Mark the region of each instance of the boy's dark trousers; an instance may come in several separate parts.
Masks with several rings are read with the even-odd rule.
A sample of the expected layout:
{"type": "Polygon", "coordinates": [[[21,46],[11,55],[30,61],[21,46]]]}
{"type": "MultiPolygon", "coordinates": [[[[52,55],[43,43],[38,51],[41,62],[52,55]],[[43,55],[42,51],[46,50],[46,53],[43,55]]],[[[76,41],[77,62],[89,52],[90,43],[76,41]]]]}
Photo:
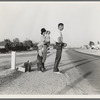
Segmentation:
{"type": "Polygon", "coordinates": [[[38,54],[37,57],[37,67],[38,71],[42,71],[46,68],[44,68],[44,63],[42,62],[43,58],[43,57],[38,54]]]}
{"type": "Polygon", "coordinates": [[[56,43],[56,56],[54,66],[54,70],[52,71],[57,72],[59,71],[58,66],[61,59],[62,51],[63,43],[56,43]]]}

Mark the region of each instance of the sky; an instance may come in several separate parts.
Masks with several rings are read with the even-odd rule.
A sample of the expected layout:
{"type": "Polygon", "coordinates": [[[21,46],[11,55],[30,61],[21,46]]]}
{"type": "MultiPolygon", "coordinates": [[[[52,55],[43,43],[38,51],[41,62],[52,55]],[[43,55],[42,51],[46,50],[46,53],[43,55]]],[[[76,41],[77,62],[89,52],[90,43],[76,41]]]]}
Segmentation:
{"type": "Polygon", "coordinates": [[[98,40],[99,42],[100,40],[100,2],[69,2],[65,1],[67,2],[0,2],[0,41],[4,41],[2,40],[7,39],[13,40],[15,38],[19,38],[20,41],[23,41],[27,39],[31,39],[32,41],[39,42],[40,38],[40,33],[41,28],[46,28],[46,29],[51,31],[51,34],[55,34],[54,33],[58,28],[58,23],[62,22],[63,24],[64,22],[64,28],[63,32],[64,42],[66,42],[70,48],[71,47],[80,46],[85,45],[89,43],[89,41],[94,41],[96,44],[98,40]]]}

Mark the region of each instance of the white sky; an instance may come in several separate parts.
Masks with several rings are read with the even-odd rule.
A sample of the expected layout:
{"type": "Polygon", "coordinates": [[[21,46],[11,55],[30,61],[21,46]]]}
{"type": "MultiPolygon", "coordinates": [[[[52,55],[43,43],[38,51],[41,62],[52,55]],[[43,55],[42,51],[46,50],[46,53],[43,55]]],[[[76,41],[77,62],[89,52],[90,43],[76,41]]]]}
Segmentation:
{"type": "Polygon", "coordinates": [[[54,31],[57,30],[57,26],[59,22],[63,22],[65,26],[63,33],[64,39],[64,41],[68,43],[68,46],[80,46],[86,44],[91,40],[95,42],[100,41],[100,2],[0,2],[0,41],[7,38],[11,39],[11,40],[17,37],[18,38],[22,41],[26,39],[30,39],[34,41],[38,42],[40,38],[40,31],[43,27],[51,31],[51,34],[54,34],[54,31]]]}

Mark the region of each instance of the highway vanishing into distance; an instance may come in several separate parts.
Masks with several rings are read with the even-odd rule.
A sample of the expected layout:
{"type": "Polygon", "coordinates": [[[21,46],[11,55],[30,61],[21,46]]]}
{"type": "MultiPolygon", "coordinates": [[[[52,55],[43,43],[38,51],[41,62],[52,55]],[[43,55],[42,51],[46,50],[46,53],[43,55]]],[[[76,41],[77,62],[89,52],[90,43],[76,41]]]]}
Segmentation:
{"type": "Polygon", "coordinates": [[[84,78],[86,78],[92,86],[96,88],[98,91],[99,93],[100,91],[100,57],[98,56],[93,56],[81,53],[78,52],[72,49],[68,49],[66,52],[68,55],[69,60],[70,58],[71,63],[73,63],[75,67],[79,70],[80,74],[84,76],[84,78]]]}

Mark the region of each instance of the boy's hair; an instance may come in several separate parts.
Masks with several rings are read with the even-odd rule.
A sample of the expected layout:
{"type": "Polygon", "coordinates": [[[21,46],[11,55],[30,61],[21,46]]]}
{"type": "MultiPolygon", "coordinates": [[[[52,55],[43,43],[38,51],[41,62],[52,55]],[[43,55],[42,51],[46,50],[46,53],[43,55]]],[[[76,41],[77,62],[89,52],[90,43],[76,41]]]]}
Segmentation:
{"type": "Polygon", "coordinates": [[[43,32],[46,32],[46,29],[44,28],[41,29],[41,34],[43,34],[43,32]]]}
{"type": "Polygon", "coordinates": [[[59,28],[60,25],[63,26],[65,25],[63,23],[59,23],[58,26],[59,28]]]}

